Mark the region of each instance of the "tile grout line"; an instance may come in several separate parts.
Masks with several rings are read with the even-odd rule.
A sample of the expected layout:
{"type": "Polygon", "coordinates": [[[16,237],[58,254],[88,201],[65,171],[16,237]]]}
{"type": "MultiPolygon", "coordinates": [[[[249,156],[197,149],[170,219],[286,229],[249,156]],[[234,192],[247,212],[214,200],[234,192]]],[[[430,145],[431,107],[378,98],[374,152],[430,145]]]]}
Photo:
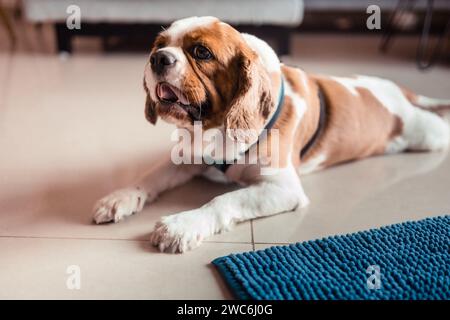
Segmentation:
{"type": "MultiPolygon", "coordinates": [[[[102,241],[119,241],[142,242],[149,242],[149,240],[143,239],[135,239],[113,238],[90,238],[68,237],[61,237],[39,236],[16,236],[12,235],[8,236],[4,235],[0,235],[0,239],[8,239],[6,238],[15,239],[34,239],[57,240],[88,240],[93,241],[97,240],[102,241]]],[[[236,242],[220,241],[209,240],[204,242],[205,243],[231,244],[251,244],[251,242],[247,242],[243,241],[236,242]]]]}
{"type": "MultiPolygon", "coordinates": [[[[150,240],[142,239],[136,239],[114,238],[94,238],[84,237],[86,238],[78,237],[62,237],[40,236],[28,236],[6,235],[0,235],[0,239],[14,238],[21,239],[36,239],[59,240],[88,240],[111,241],[122,241],[143,242],[147,242],[150,240]]],[[[258,244],[263,245],[269,244],[270,245],[288,245],[292,243],[286,242],[254,242],[253,229],[251,235],[252,237],[251,242],[245,241],[237,241],[233,242],[227,241],[222,241],[208,240],[204,242],[207,243],[240,244],[252,244],[253,247],[258,244]]]]}
{"type": "Polygon", "coordinates": [[[292,243],[284,242],[280,242],[276,243],[272,242],[255,242],[255,245],[259,245],[257,244],[262,245],[289,245],[292,243]]]}
{"type": "Polygon", "coordinates": [[[6,65],[6,71],[4,72],[5,76],[5,81],[2,80],[3,76],[0,78],[1,82],[0,86],[1,86],[0,90],[0,94],[2,91],[3,93],[0,97],[0,105],[6,105],[11,89],[10,83],[11,83],[12,74],[12,70],[14,66],[14,62],[16,55],[15,51],[12,53],[7,53],[6,56],[7,61],[6,65]]]}
{"type": "Polygon", "coordinates": [[[21,239],[36,239],[57,240],[94,240],[115,241],[128,241],[145,242],[149,240],[139,239],[135,239],[113,238],[92,238],[86,237],[88,238],[70,237],[65,237],[37,236],[26,236],[6,235],[0,235],[0,239],[12,238],[21,239]]]}
{"type": "Polygon", "coordinates": [[[250,220],[251,232],[251,239],[252,247],[252,251],[255,251],[254,233],[253,224],[253,220],[254,219],[250,220]]]}

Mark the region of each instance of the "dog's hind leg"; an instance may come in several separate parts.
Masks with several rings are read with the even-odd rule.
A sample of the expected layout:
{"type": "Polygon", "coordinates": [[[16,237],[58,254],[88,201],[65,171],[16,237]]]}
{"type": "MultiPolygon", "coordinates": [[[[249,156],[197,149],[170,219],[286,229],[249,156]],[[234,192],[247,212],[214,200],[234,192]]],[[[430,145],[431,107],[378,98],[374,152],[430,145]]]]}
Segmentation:
{"type": "Polygon", "coordinates": [[[402,89],[405,96],[411,105],[410,107],[412,111],[408,115],[404,120],[405,132],[403,135],[407,144],[407,150],[416,151],[433,151],[446,149],[450,142],[450,134],[449,125],[445,118],[440,116],[437,112],[446,110],[450,110],[450,100],[431,98],[416,94],[406,89],[402,89]]]}
{"type": "Polygon", "coordinates": [[[448,147],[450,140],[450,135],[449,126],[445,119],[431,112],[423,110],[417,109],[411,120],[413,128],[412,131],[407,138],[408,146],[407,150],[416,151],[434,151],[443,150],[448,147]]]}

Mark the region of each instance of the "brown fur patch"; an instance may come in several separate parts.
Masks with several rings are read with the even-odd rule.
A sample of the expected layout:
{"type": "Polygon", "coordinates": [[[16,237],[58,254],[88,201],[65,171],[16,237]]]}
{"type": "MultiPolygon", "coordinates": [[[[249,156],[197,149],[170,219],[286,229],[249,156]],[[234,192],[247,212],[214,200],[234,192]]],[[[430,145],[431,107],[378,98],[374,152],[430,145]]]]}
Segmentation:
{"type": "MultiPolygon", "coordinates": [[[[242,48],[240,55],[240,61],[238,71],[238,89],[230,103],[229,110],[226,116],[226,129],[239,130],[258,132],[262,128],[266,119],[273,109],[274,103],[271,94],[271,86],[269,76],[257,60],[255,54],[246,48],[242,48]]],[[[254,142],[257,137],[249,132],[242,137],[235,135],[236,138],[241,138],[248,142],[254,142]]]]}
{"type": "Polygon", "coordinates": [[[145,84],[145,79],[144,81],[144,89],[146,94],[145,107],[145,116],[148,121],[153,124],[156,124],[158,116],[157,114],[155,102],[150,98],[150,95],[147,88],[145,84]]]}
{"type": "Polygon", "coordinates": [[[373,94],[368,90],[364,88],[357,88],[358,96],[354,96],[344,87],[337,82],[329,78],[321,77],[315,77],[315,80],[322,88],[327,101],[327,113],[328,123],[312,154],[322,153],[326,155],[326,159],[325,166],[329,166],[334,164],[367,157],[384,153],[387,145],[392,138],[402,133],[402,122],[397,116],[389,112],[373,94]]]}
{"type": "Polygon", "coordinates": [[[267,155],[268,159],[268,162],[272,168],[285,168],[289,163],[289,155],[292,148],[294,135],[296,128],[296,124],[295,107],[290,97],[286,95],[281,112],[277,120],[272,129],[268,131],[267,139],[258,142],[258,148],[260,149],[262,154],[267,155]],[[278,153],[276,153],[270,148],[274,142],[278,148],[278,153]],[[274,135],[274,130],[277,130],[278,136],[274,135]],[[276,137],[280,140],[273,141],[276,137]]]}
{"type": "MultiPolygon", "coordinates": [[[[300,69],[284,66],[282,68],[284,76],[291,86],[294,92],[304,99],[306,104],[306,109],[299,126],[296,129],[293,141],[293,145],[292,160],[294,165],[297,166],[300,164],[300,152],[312,137],[316,131],[319,119],[320,109],[320,103],[318,95],[318,84],[310,79],[306,73],[300,69]],[[301,76],[306,77],[306,83],[309,88],[304,88],[304,84],[301,80],[301,76]]],[[[311,149],[303,160],[308,160],[314,153],[311,149]]]]}
{"type": "MultiPolygon", "coordinates": [[[[297,128],[292,129],[293,121],[288,121],[289,117],[294,118],[293,114],[287,111],[281,116],[276,126],[282,129],[280,155],[282,159],[292,147],[292,163],[296,166],[323,153],[326,158],[325,166],[330,166],[339,163],[384,153],[388,142],[402,133],[403,125],[399,117],[390,113],[372,93],[366,89],[357,88],[358,96],[355,96],[344,87],[330,78],[304,74],[302,70],[282,65],[282,71],[286,80],[293,89],[295,93],[305,100],[306,110],[297,128]],[[317,130],[320,113],[320,101],[318,95],[319,85],[323,92],[326,106],[326,122],[325,127],[315,144],[306,154],[304,158],[300,160],[300,152],[317,130]],[[286,150],[284,146],[289,146],[286,150]]],[[[287,99],[285,104],[286,110],[293,110],[294,105],[291,99],[287,99]]]]}

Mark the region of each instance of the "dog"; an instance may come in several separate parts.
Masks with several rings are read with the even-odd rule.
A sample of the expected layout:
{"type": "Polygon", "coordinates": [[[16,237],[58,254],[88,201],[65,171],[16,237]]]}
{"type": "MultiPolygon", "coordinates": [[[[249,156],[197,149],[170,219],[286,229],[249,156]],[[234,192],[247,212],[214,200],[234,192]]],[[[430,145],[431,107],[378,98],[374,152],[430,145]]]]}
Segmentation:
{"type": "MultiPolygon", "coordinates": [[[[252,35],[241,33],[229,25],[213,17],[192,17],[176,21],[157,36],[144,71],[144,88],[146,93],[145,114],[148,121],[153,124],[160,118],[192,133],[197,122],[205,130],[217,130],[224,142],[233,141],[236,145],[224,151],[217,151],[214,161],[177,164],[171,159],[164,160],[134,185],[114,192],[98,201],[93,210],[95,223],[116,222],[142,210],[145,204],[154,201],[159,194],[201,175],[213,180],[239,183],[243,188],[221,195],[199,208],[163,217],[155,225],[150,241],[163,252],[183,252],[196,248],[207,237],[228,229],[236,223],[252,219],[290,211],[307,206],[309,202],[299,176],[338,164],[377,155],[398,153],[406,151],[434,151],[446,149],[450,141],[449,125],[436,111],[450,107],[450,100],[433,99],[417,94],[386,79],[366,76],[338,77],[310,74],[301,69],[282,64],[273,50],[267,43],[252,35]],[[255,148],[264,153],[252,153],[255,148]],[[260,134],[267,130],[265,137],[260,134]],[[263,173],[264,168],[270,171],[263,173]]],[[[198,157],[195,152],[196,146],[192,143],[194,154],[188,156],[191,160],[198,157]]]]}

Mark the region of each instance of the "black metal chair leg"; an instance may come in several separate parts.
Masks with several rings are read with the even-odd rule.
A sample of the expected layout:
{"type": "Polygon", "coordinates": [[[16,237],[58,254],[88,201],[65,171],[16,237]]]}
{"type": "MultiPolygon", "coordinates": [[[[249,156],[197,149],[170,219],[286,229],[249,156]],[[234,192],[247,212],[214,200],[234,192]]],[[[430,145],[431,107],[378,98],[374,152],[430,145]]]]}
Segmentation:
{"type": "Polygon", "coordinates": [[[381,43],[379,47],[380,51],[385,52],[387,51],[392,39],[395,34],[394,25],[394,20],[408,11],[411,10],[416,0],[399,0],[395,9],[391,14],[387,25],[382,36],[381,43]]]}
{"type": "Polygon", "coordinates": [[[55,27],[57,42],[58,52],[63,52],[72,53],[72,34],[71,32],[64,23],[56,23],[55,27]]]}
{"type": "Polygon", "coordinates": [[[281,56],[284,55],[289,55],[290,53],[290,48],[291,32],[288,30],[282,29],[277,36],[277,54],[281,56]]]}
{"type": "Polygon", "coordinates": [[[434,0],[428,0],[427,5],[427,9],[420,40],[417,50],[416,57],[416,61],[417,67],[421,70],[427,69],[433,65],[441,55],[446,37],[450,32],[450,18],[447,22],[446,26],[443,31],[439,37],[438,41],[427,57],[427,50],[429,41],[429,37],[432,19],[433,10],[434,4],[434,0]]]}

